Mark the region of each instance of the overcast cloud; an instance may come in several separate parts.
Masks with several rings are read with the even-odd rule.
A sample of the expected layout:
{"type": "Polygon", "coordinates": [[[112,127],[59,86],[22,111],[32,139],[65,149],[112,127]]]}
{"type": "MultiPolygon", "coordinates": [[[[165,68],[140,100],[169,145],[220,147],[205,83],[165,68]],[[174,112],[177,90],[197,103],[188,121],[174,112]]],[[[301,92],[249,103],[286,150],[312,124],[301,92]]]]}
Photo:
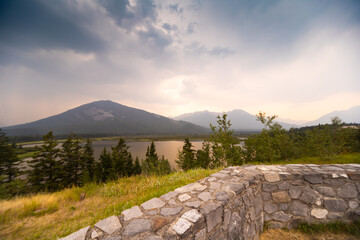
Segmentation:
{"type": "Polygon", "coordinates": [[[242,109],[254,114],[260,110],[294,120],[312,120],[334,110],[344,110],[360,103],[360,2],[355,0],[330,1],[310,0],[301,1],[283,0],[276,1],[202,0],[174,1],[154,0],[65,0],[61,1],[35,0],[6,0],[0,2],[0,123],[11,125],[32,121],[55,114],[91,101],[107,99],[123,104],[167,116],[174,116],[184,113],[204,110],[223,111],[242,109]]]}

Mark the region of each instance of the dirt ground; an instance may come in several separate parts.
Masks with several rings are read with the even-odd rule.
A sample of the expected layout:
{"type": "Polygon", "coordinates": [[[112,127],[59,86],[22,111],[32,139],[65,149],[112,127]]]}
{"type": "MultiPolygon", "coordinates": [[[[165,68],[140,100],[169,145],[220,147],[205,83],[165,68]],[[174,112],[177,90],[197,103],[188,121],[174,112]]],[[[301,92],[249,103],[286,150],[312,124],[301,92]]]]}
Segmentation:
{"type": "Polygon", "coordinates": [[[292,230],[270,229],[271,230],[267,230],[260,236],[260,240],[360,240],[359,236],[348,235],[344,234],[337,234],[327,233],[315,234],[311,235],[302,233],[300,231],[292,230]]]}

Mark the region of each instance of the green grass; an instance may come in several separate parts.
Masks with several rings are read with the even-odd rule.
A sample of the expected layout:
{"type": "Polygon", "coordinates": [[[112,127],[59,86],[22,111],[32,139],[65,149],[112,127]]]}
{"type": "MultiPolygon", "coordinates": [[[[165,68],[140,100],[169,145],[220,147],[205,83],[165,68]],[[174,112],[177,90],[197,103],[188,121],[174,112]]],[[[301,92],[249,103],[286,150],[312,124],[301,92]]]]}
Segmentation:
{"type": "Polygon", "coordinates": [[[29,152],[17,155],[20,160],[26,159],[27,158],[34,157],[34,155],[39,151],[32,151],[34,152],[29,152]]]}
{"type": "Polygon", "coordinates": [[[245,164],[261,164],[272,165],[293,164],[346,164],[355,163],[360,164],[360,153],[347,153],[349,154],[344,154],[327,157],[305,157],[296,159],[267,162],[249,162],[245,164]]]}
{"type": "Polygon", "coordinates": [[[103,184],[88,184],[82,187],[75,187],[52,193],[46,193],[36,194],[29,196],[18,197],[13,199],[0,201],[0,239],[56,239],[60,237],[66,236],[86,226],[95,224],[98,221],[112,215],[120,215],[122,211],[135,205],[139,205],[144,202],[154,197],[160,196],[177,188],[203,178],[219,170],[196,169],[185,172],[175,172],[171,174],[163,176],[134,176],[103,184]],[[85,194],[85,199],[81,200],[80,196],[85,194]]]}
{"type": "Polygon", "coordinates": [[[348,224],[340,222],[313,224],[303,223],[299,225],[297,229],[302,232],[306,234],[310,234],[327,233],[331,232],[332,233],[339,234],[343,233],[344,234],[349,234],[353,235],[358,236],[360,237],[360,221],[359,221],[352,223],[348,224]]]}

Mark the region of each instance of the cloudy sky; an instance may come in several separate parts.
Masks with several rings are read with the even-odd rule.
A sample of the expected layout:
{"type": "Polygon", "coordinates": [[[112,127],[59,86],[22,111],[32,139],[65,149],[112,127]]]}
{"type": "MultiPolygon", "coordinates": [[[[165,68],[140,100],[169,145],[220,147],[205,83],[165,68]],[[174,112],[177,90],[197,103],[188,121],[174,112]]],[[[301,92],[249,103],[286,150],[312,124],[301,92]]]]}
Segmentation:
{"type": "Polygon", "coordinates": [[[174,116],[184,113],[204,110],[223,111],[242,109],[254,114],[260,110],[285,118],[301,121],[312,120],[334,110],[344,110],[360,103],[360,1],[340,0],[275,0],[251,1],[229,0],[186,0],[180,1],[144,0],[2,0],[0,6],[0,124],[18,124],[43,118],[92,101],[106,99],[166,116],[174,116]]]}

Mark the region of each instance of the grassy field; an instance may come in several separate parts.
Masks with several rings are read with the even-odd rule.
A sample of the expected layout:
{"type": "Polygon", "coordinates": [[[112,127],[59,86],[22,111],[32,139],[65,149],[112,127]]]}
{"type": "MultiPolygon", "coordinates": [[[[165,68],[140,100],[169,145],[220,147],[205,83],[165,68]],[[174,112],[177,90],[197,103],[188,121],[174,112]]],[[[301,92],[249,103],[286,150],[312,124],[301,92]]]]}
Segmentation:
{"type": "Polygon", "coordinates": [[[98,221],[112,215],[119,215],[123,210],[142,203],[148,200],[205,177],[221,169],[210,170],[198,169],[185,172],[177,172],[164,176],[136,176],[120,179],[116,181],[98,185],[94,184],[90,184],[83,187],[75,187],[67,189],[54,193],[46,193],[0,201],[0,239],[54,239],[68,235],[78,230],[83,227],[94,224],[98,221]],[[80,196],[85,194],[85,198],[82,201],[80,196]]]}

